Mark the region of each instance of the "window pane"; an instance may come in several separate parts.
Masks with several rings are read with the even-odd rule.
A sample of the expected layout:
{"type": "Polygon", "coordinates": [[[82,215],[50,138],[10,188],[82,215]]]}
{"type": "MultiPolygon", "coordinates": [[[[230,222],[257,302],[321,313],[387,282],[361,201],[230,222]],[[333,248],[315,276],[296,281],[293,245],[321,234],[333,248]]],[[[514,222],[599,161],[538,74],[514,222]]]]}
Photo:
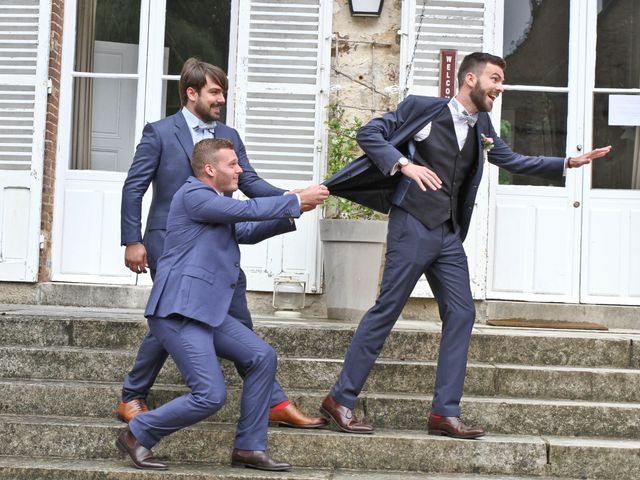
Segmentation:
{"type": "Polygon", "coordinates": [[[609,94],[595,94],[594,99],[594,108],[593,143],[594,147],[612,145],[612,150],[607,156],[593,161],[592,166],[592,188],[613,189],[640,189],[640,128],[635,126],[609,126],[609,94]]]}
{"type": "MultiPolygon", "coordinates": [[[[165,52],[164,74],[179,75],[185,60],[194,56],[220,67],[226,72],[228,66],[231,2],[227,0],[167,0],[166,9],[165,52]]],[[[177,81],[163,81],[163,116],[170,115],[178,111],[181,105],[177,81]]],[[[225,121],[226,111],[222,111],[220,120],[225,121]]]]}
{"type": "MultiPolygon", "coordinates": [[[[564,156],[566,151],[566,141],[567,95],[563,93],[531,92],[508,91],[503,93],[501,128],[500,137],[511,146],[514,151],[524,155],[564,156]]],[[[551,180],[535,177],[512,174],[500,168],[499,183],[505,185],[529,185],[564,186],[564,178],[560,180],[551,180]]]]}
{"type": "Polygon", "coordinates": [[[595,85],[599,88],[640,88],[640,37],[638,33],[640,29],[640,3],[636,0],[603,0],[598,14],[597,35],[597,60],[595,85]]]}
{"type": "Polygon", "coordinates": [[[510,0],[504,2],[503,56],[507,62],[506,76],[508,85],[568,86],[569,6],[569,0],[510,0]]]}
{"type": "Polygon", "coordinates": [[[140,6],[140,0],[78,0],[76,16],[76,53],[74,70],[80,72],[123,73],[137,73],[137,56],[139,40],[140,6]],[[123,58],[123,51],[134,52],[132,59],[123,58]]]}
{"type": "Polygon", "coordinates": [[[190,57],[195,56],[205,61],[218,66],[226,72],[228,64],[230,28],[230,18],[231,2],[227,0],[167,0],[166,15],[165,48],[168,53],[168,73],[178,75],[185,60],[190,57]]]}
{"type": "Polygon", "coordinates": [[[134,135],[135,131],[137,80],[128,80],[78,78],[74,79],[74,90],[71,169],[100,170],[126,172],[131,164],[135,142],[134,135]]]}

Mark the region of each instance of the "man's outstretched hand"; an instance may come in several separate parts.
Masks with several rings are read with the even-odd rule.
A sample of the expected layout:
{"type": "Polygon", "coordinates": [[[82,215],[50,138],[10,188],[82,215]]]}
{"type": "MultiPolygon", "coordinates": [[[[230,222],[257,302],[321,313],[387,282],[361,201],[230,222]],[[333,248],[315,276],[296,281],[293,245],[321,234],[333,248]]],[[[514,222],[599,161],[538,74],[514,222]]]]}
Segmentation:
{"type": "Polygon", "coordinates": [[[578,168],[590,163],[594,159],[602,157],[608,154],[612,147],[610,146],[605,146],[607,147],[597,148],[580,156],[576,157],[570,157],[567,162],[567,168],[578,168]]]}
{"type": "Polygon", "coordinates": [[[300,212],[307,212],[313,210],[318,205],[324,202],[329,197],[329,191],[325,185],[318,184],[320,185],[313,185],[306,188],[292,191],[292,193],[297,193],[299,196],[301,201],[300,212]]]}

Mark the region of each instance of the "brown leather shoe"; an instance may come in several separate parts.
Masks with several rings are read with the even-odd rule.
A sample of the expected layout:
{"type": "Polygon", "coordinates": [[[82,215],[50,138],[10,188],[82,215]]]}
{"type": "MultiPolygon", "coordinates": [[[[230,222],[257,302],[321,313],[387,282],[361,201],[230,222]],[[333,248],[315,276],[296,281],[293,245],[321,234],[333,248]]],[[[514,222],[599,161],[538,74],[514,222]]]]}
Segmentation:
{"type": "Polygon", "coordinates": [[[443,417],[437,419],[430,415],[428,421],[428,433],[431,435],[441,435],[461,439],[473,439],[481,437],[485,435],[483,428],[473,427],[469,427],[462,422],[459,417],[443,417]]]}
{"type": "Polygon", "coordinates": [[[349,433],[362,434],[370,434],[374,432],[373,426],[359,422],[352,410],[338,403],[328,394],[323,401],[321,406],[320,411],[337,426],[339,430],[349,433]]]}
{"type": "Polygon", "coordinates": [[[151,450],[146,448],[140,444],[127,426],[118,436],[115,443],[119,450],[129,455],[136,467],[140,469],[159,470],[167,470],[169,466],[157,460],[151,450]]]}
{"type": "Polygon", "coordinates": [[[306,415],[294,404],[291,402],[286,406],[276,410],[271,409],[269,413],[269,426],[283,426],[295,428],[304,428],[308,429],[326,426],[328,422],[325,418],[319,417],[311,417],[306,415]]]}
{"type": "Polygon", "coordinates": [[[117,417],[123,422],[127,423],[136,416],[142,413],[149,411],[149,409],[144,399],[135,399],[128,402],[121,401],[118,405],[117,410],[117,417]]]}
{"type": "Polygon", "coordinates": [[[243,467],[252,468],[260,470],[273,471],[288,471],[292,466],[286,462],[274,460],[267,455],[265,451],[259,451],[243,450],[234,448],[232,452],[231,464],[235,467],[243,467]]]}

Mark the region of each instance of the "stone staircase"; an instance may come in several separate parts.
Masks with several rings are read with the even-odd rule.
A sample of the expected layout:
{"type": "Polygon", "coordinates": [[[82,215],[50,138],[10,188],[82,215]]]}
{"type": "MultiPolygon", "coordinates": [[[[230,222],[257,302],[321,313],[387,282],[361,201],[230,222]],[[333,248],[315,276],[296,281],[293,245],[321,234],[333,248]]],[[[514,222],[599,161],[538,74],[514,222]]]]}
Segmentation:
{"type": "MultiPolygon", "coordinates": [[[[226,407],[208,421],[170,436],[153,450],[172,467],[168,472],[137,471],[117,450],[113,442],[121,426],[114,413],[124,375],[130,367],[146,326],[140,311],[12,305],[0,308],[0,479],[198,479],[368,480],[553,478],[640,479],[640,355],[640,332],[603,332],[509,329],[478,325],[474,332],[462,409],[464,419],[484,427],[490,434],[476,441],[429,436],[426,432],[426,414],[429,410],[439,339],[439,324],[403,321],[394,329],[360,399],[358,415],[378,428],[373,436],[346,435],[332,430],[306,431],[271,427],[268,446],[273,457],[289,460],[295,467],[291,472],[274,474],[228,467],[241,384],[231,364],[223,363],[230,388],[226,407]]],[[[318,319],[288,320],[255,317],[256,329],[280,354],[279,378],[290,396],[305,412],[314,413],[335,379],[355,325],[318,319]]],[[[186,391],[174,364],[167,362],[150,399],[152,407],[186,391]]]]}

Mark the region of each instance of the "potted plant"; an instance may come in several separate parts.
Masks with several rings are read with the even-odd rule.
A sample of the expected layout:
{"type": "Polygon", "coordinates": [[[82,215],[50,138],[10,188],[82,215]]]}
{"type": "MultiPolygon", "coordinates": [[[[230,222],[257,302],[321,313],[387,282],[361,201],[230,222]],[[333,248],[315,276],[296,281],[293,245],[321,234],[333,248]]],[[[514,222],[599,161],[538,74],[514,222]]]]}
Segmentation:
{"type": "MultiPolygon", "coordinates": [[[[320,237],[323,243],[324,281],[328,318],[358,321],[367,310],[374,304],[378,291],[380,273],[387,231],[387,222],[384,215],[345,199],[331,196],[324,206],[324,218],[320,220],[320,237]]],[[[327,176],[333,175],[362,153],[354,138],[362,123],[358,118],[346,121],[344,109],[335,104],[330,104],[328,122],[329,140],[327,176]]]]}

